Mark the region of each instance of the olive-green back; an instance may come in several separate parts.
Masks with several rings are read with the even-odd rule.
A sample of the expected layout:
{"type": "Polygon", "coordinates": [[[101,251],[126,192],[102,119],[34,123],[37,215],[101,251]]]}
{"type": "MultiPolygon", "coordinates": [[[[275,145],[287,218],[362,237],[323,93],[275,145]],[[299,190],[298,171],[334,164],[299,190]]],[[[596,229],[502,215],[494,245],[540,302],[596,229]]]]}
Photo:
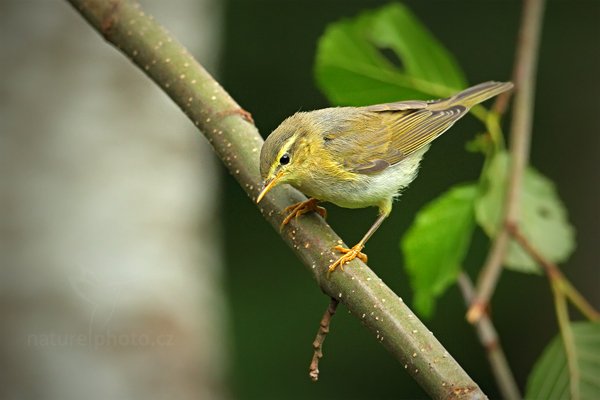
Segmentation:
{"type": "Polygon", "coordinates": [[[382,104],[358,108],[348,107],[315,111],[315,121],[323,135],[324,142],[331,155],[353,172],[364,174],[375,173],[399,162],[411,154],[427,145],[448,129],[468,112],[471,107],[512,88],[512,83],[487,82],[472,87],[446,99],[427,102],[421,101],[410,101],[382,104]]]}

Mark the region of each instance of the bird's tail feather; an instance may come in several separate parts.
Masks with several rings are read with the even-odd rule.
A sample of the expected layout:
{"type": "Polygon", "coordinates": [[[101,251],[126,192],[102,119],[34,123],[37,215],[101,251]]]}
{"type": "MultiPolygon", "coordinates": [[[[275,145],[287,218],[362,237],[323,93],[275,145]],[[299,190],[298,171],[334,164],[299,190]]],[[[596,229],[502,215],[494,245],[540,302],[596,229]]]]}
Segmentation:
{"type": "Polygon", "coordinates": [[[449,98],[448,100],[451,105],[461,105],[469,108],[501,93],[513,88],[513,84],[510,82],[501,82],[489,81],[471,87],[449,98]]]}

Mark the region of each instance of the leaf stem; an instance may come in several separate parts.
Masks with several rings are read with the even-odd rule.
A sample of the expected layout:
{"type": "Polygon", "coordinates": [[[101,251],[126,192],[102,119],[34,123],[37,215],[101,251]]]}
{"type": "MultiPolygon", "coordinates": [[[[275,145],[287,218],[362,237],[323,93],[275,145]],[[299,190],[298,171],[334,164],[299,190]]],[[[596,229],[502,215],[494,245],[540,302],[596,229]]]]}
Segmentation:
{"type": "Polygon", "coordinates": [[[500,114],[492,111],[488,111],[486,116],[485,123],[487,129],[494,144],[494,154],[504,150],[506,145],[505,144],[504,137],[500,123],[500,114]]]}

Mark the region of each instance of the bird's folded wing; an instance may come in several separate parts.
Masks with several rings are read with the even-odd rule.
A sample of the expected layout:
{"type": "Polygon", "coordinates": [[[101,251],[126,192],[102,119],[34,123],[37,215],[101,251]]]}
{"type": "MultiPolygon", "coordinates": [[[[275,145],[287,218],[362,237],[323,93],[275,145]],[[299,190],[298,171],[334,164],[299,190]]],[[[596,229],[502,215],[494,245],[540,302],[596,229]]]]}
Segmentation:
{"type": "Polygon", "coordinates": [[[438,102],[435,110],[431,110],[425,102],[413,101],[407,102],[391,103],[361,108],[352,118],[353,122],[346,125],[348,130],[332,132],[325,135],[326,146],[337,161],[344,164],[351,171],[362,174],[372,174],[383,170],[399,162],[428,144],[448,129],[467,112],[467,108],[460,105],[450,105],[443,109],[438,102]],[[413,103],[414,107],[410,108],[408,103],[413,103]]]}

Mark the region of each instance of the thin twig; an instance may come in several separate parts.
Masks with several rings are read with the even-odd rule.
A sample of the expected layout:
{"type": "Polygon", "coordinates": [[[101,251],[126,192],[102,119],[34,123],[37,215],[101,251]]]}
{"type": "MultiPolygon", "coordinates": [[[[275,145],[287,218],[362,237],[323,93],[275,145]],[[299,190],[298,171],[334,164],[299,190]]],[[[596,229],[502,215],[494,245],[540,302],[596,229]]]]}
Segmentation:
{"type": "Polygon", "coordinates": [[[522,233],[516,225],[508,225],[507,230],[515,240],[542,268],[551,282],[568,298],[577,309],[590,320],[595,321],[600,321],[600,314],[575,288],[561,272],[557,265],[546,259],[530,242],[522,233]]]}
{"type": "Polygon", "coordinates": [[[492,243],[490,251],[478,279],[477,290],[477,294],[473,297],[472,302],[467,312],[467,320],[471,323],[477,323],[487,312],[489,301],[494,291],[502,271],[501,269],[509,239],[508,233],[505,228],[500,230],[492,243]]]}
{"type": "Polygon", "coordinates": [[[591,320],[596,321],[600,320],[600,315],[581,295],[570,283],[555,264],[546,259],[530,242],[522,233],[516,225],[507,225],[507,230],[521,247],[540,265],[545,272],[550,282],[555,305],[555,309],[561,335],[564,346],[570,378],[569,381],[569,386],[571,398],[576,399],[580,399],[580,387],[579,383],[580,373],[579,365],[577,359],[577,347],[575,344],[574,337],[570,323],[566,299],[570,299],[578,309],[591,320]]]}
{"type": "Polygon", "coordinates": [[[478,279],[477,286],[477,294],[467,314],[467,319],[471,322],[477,321],[485,310],[494,291],[501,273],[502,263],[508,247],[508,236],[506,232],[506,224],[517,224],[520,212],[520,204],[523,174],[528,162],[532,125],[537,61],[545,0],[525,0],[523,10],[515,63],[513,81],[517,83],[514,105],[514,112],[511,124],[511,140],[510,145],[511,159],[510,174],[508,178],[503,221],[494,240],[488,257],[478,279]]]}
{"type": "Polygon", "coordinates": [[[522,233],[516,225],[508,225],[507,230],[521,247],[540,265],[545,272],[550,282],[554,300],[556,313],[562,340],[564,345],[570,377],[569,384],[571,398],[575,399],[579,399],[580,392],[579,381],[580,374],[579,365],[577,361],[577,349],[574,340],[574,336],[571,327],[568,312],[566,298],[572,301],[575,306],[585,315],[591,320],[596,321],[600,320],[600,315],[567,280],[556,265],[545,258],[530,242],[522,233]]]}
{"type": "MultiPolygon", "coordinates": [[[[69,0],[88,22],[132,60],[136,65],[162,88],[195,124],[213,146],[215,152],[254,203],[260,187],[259,151],[263,141],[255,126],[236,115],[226,116],[230,110],[240,110],[239,106],[209,73],[193,58],[191,54],[133,0],[69,0]]],[[[337,255],[332,250],[333,246],[343,243],[339,236],[320,218],[308,215],[297,221],[292,221],[280,235],[301,260],[321,288],[328,296],[338,298],[348,309],[406,369],[430,397],[438,399],[485,399],[485,394],[398,296],[366,265],[358,260],[352,261],[343,273],[332,274],[331,279],[327,279],[327,267],[337,255]]],[[[278,231],[283,218],[283,211],[288,205],[307,199],[299,191],[285,185],[272,191],[260,204],[259,209],[265,219],[278,231]]]]}
{"type": "MultiPolygon", "coordinates": [[[[490,317],[485,314],[474,324],[479,339],[485,351],[497,384],[504,399],[511,400],[517,400],[522,398],[513,374],[509,366],[501,345],[496,331],[490,317]]],[[[458,278],[458,284],[466,304],[468,307],[470,305],[475,293],[471,280],[466,273],[462,272],[458,278]]]]}
{"type": "Polygon", "coordinates": [[[317,333],[312,345],[313,347],[313,356],[309,368],[309,376],[315,383],[319,378],[319,361],[323,356],[323,344],[330,328],[330,322],[336,311],[339,301],[332,297],[331,300],[321,319],[317,333]]]}
{"type": "Polygon", "coordinates": [[[548,260],[536,249],[533,246],[529,241],[522,233],[516,224],[508,224],[505,229],[527,253],[535,260],[537,264],[541,266],[550,280],[559,279],[562,275],[558,267],[553,263],[548,260]]]}
{"type": "Polygon", "coordinates": [[[592,321],[600,321],[600,314],[579,292],[566,278],[560,280],[561,289],[564,294],[579,311],[587,318],[592,321]]]}

